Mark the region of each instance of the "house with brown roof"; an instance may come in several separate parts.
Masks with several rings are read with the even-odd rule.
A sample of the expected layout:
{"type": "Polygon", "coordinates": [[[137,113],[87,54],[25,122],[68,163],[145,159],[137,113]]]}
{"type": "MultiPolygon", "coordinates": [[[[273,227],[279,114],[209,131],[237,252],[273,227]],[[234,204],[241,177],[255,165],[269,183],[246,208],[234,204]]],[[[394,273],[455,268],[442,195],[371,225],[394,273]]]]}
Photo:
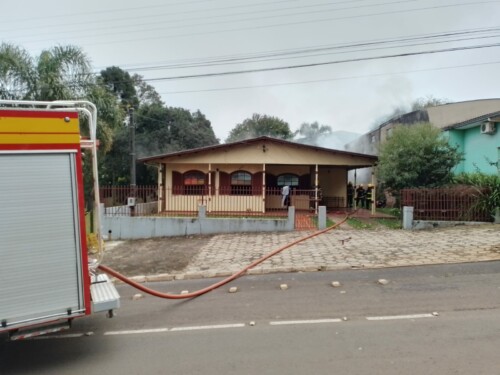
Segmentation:
{"type": "Polygon", "coordinates": [[[373,167],[378,160],[376,156],[343,151],[307,145],[264,136],[242,141],[187,150],[143,158],[138,160],[158,167],[159,199],[159,212],[197,211],[200,205],[206,206],[207,212],[233,212],[262,213],[271,212],[282,208],[281,188],[288,185],[291,192],[291,204],[297,210],[316,210],[319,204],[332,208],[346,208],[348,171],[359,168],[373,167]]]}

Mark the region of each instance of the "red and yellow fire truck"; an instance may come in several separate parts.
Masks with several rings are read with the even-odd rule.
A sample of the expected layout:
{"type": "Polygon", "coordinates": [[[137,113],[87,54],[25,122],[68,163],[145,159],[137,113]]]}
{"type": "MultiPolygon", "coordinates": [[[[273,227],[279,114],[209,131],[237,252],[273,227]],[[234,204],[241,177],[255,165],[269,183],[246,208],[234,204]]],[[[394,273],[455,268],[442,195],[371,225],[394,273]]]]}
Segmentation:
{"type": "Polygon", "coordinates": [[[119,307],[119,296],[114,286],[107,276],[96,272],[103,249],[100,226],[99,203],[99,190],[97,170],[97,111],[92,103],[82,101],[66,102],[0,101],[0,333],[8,332],[11,340],[20,339],[68,328],[74,319],[102,311],[112,315],[113,310],[119,307]],[[91,160],[84,160],[92,164],[94,203],[94,232],[96,248],[89,252],[86,232],[82,153],[85,148],[90,149],[91,160]],[[81,127],[84,123],[89,132],[89,139],[82,141],[81,127]]]}

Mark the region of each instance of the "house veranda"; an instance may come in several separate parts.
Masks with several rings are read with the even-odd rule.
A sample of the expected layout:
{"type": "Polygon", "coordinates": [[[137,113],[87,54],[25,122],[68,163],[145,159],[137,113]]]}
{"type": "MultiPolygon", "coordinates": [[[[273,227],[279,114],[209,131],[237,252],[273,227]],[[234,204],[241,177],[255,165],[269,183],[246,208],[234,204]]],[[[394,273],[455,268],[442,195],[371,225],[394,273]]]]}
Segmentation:
{"type": "Polygon", "coordinates": [[[373,167],[377,161],[377,156],[354,153],[307,145],[266,137],[261,137],[243,141],[188,150],[144,158],[139,161],[158,167],[158,213],[179,212],[197,212],[200,205],[206,206],[207,213],[250,214],[263,214],[282,210],[281,188],[287,184],[291,189],[291,204],[297,210],[316,210],[321,203],[331,209],[347,207],[347,195],[348,171],[357,168],[373,167]]]}

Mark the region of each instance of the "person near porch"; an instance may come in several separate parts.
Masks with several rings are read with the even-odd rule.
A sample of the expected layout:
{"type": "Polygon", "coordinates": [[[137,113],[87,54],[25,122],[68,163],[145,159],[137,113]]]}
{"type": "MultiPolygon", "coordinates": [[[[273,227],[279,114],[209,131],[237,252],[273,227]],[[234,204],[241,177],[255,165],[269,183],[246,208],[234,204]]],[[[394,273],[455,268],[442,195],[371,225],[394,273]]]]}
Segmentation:
{"type": "Polygon", "coordinates": [[[356,189],[356,199],[355,197],[356,203],[356,208],[364,208],[365,204],[366,194],[366,190],[365,190],[363,185],[361,183],[356,189]]]}
{"type": "Polygon", "coordinates": [[[290,205],[290,188],[288,185],[284,185],[282,188],[281,192],[282,198],[282,207],[286,207],[287,209],[290,205]]]}

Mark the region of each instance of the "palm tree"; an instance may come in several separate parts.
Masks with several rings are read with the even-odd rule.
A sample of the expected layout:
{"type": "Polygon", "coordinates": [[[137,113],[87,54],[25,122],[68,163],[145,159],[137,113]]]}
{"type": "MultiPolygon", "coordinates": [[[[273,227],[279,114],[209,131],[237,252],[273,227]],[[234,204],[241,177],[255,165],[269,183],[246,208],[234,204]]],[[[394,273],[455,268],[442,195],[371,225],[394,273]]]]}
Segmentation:
{"type": "Polygon", "coordinates": [[[38,100],[58,100],[79,99],[84,97],[88,89],[94,82],[92,74],[90,61],[80,48],[73,46],[58,46],[42,51],[38,57],[31,57],[25,49],[3,42],[0,46],[0,98],[5,99],[38,100]]]}

